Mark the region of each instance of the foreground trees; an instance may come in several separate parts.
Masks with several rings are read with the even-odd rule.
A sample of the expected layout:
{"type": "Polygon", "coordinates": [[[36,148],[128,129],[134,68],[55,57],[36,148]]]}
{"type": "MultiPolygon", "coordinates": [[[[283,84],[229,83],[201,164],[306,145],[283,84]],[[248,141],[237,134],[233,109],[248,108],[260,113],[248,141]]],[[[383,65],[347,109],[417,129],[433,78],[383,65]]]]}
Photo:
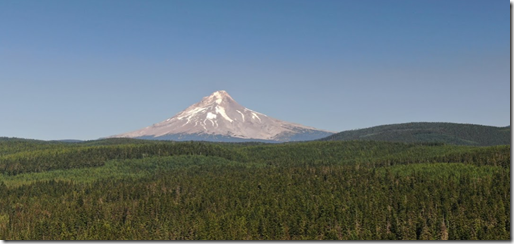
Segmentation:
{"type": "MultiPolygon", "coordinates": [[[[284,145],[258,145],[254,146],[218,145],[223,151],[205,153],[210,146],[185,143],[183,149],[195,147],[188,156],[146,156],[128,160],[120,159],[102,174],[125,173],[125,178],[99,178],[86,182],[75,180],[42,180],[27,184],[11,184],[15,176],[4,176],[0,188],[0,238],[8,240],[98,240],[191,240],[300,240],[305,239],[380,240],[385,239],[426,240],[462,239],[503,240],[510,239],[510,166],[504,162],[510,159],[510,147],[472,148],[449,148],[443,145],[379,144],[355,143],[342,144],[320,143],[284,145]],[[443,156],[453,162],[422,162],[423,158],[442,160],[443,156]],[[345,154],[347,159],[336,159],[345,154]]],[[[35,177],[44,172],[18,174],[35,177]]]]}

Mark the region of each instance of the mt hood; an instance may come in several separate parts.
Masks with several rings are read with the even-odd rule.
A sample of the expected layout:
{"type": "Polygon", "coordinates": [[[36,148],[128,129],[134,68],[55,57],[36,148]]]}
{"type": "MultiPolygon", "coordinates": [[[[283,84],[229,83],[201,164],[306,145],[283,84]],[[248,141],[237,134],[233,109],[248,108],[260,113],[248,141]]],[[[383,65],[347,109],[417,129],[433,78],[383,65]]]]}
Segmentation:
{"type": "Polygon", "coordinates": [[[334,133],[294,123],[282,121],[244,107],[239,104],[225,91],[217,91],[172,117],[148,127],[135,131],[113,136],[111,137],[122,137],[146,139],[161,140],[175,140],[179,141],[190,140],[217,141],[228,141],[233,142],[252,141],[278,142],[308,140],[313,140],[325,137],[334,133]]]}

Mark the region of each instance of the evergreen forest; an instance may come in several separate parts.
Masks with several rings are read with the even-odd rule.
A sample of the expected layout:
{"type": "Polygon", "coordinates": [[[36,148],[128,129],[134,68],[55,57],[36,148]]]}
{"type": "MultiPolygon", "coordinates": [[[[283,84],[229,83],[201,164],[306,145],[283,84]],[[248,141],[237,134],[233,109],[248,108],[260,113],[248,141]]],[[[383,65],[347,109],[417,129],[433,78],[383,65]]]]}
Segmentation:
{"type": "Polygon", "coordinates": [[[367,140],[319,141],[272,144],[255,142],[231,143],[153,141],[130,139],[108,139],[80,142],[54,142],[0,137],[0,239],[7,240],[511,240],[511,190],[510,183],[511,145],[480,146],[454,145],[437,142],[408,143],[367,140]]]}
{"type": "Polygon", "coordinates": [[[322,139],[330,141],[335,140],[342,140],[346,141],[355,140],[372,140],[398,142],[418,143],[423,142],[438,142],[456,145],[487,146],[500,145],[506,145],[511,143],[511,131],[510,126],[500,127],[471,124],[445,123],[441,122],[412,122],[408,123],[383,125],[362,129],[344,131],[334,134],[322,139]]]}

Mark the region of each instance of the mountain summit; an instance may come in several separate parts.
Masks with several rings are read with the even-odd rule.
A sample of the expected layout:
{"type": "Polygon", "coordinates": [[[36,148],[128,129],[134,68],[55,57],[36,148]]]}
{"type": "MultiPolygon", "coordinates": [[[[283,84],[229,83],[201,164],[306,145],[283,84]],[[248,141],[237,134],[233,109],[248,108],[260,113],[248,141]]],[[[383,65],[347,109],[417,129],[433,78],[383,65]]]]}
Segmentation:
{"type": "Polygon", "coordinates": [[[334,134],[331,132],[317,129],[293,123],[282,121],[244,107],[239,104],[224,90],[220,90],[213,93],[209,96],[204,97],[200,102],[192,105],[183,111],[166,120],[145,128],[135,131],[113,136],[111,137],[124,137],[145,139],[166,140],[194,140],[217,141],[257,141],[280,142],[318,139],[334,134]]]}

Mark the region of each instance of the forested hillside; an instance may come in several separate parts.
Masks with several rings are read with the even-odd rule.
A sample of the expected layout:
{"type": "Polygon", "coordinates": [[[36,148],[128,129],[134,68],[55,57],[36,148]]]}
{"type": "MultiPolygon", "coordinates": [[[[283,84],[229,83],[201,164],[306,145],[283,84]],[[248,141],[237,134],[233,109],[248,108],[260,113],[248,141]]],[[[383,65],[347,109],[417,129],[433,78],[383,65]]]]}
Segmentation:
{"type": "Polygon", "coordinates": [[[419,143],[415,144],[372,141],[324,141],[278,144],[242,143],[170,142],[124,139],[115,139],[70,143],[1,138],[0,143],[0,225],[0,239],[13,240],[322,240],[447,240],[477,239],[486,240],[510,240],[510,145],[482,147],[448,145],[439,143],[419,143]]]}
{"type": "Polygon", "coordinates": [[[438,142],[456,145],[491,146],[494,145],[509,145],[511,142],[511,134],[510,126],[504,127],[498,127],[469,124],[443,123],[436,123],[423,122],[419,123],[410,123],[386,125],[354,130],[340,132],[320,140],[329,141],[338,140],[342,141],[359,140],[370,140],[413,143],[420,142],[438,142]]]}

